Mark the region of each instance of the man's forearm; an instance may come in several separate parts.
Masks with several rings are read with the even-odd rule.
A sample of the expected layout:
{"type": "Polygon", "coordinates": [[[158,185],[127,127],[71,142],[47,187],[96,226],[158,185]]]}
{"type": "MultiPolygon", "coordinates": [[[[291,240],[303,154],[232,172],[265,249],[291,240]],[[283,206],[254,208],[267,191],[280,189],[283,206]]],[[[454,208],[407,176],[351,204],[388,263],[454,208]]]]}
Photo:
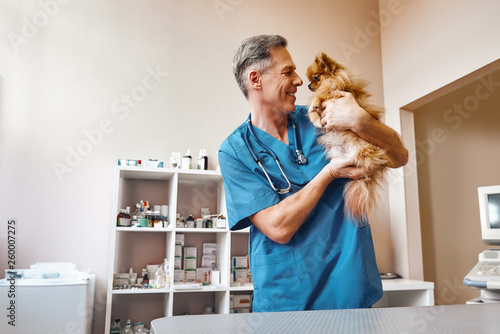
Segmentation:
{"type": "Polygon", "coordinates": [[[258,212],[251,216],[250,219],[257,228],[272,240],[278,243],[284,244],[289,242],[292,237],[304,222],[319,200],[328,185],[333,179],[328,170],[325,167],[320,173],[303,188],[296,193],[286,198],[279,203],[258,212]]]}
{"type": "Polygon", "coordinates": [[[377,120],[367,113],[365,111],[365,116],[360,119],[352,130],[365,140],[383,149],[386,151],[391,160],[388,167],[397,168],[406,165],[408,158],[408,151],[404,146],[397,132],[383,123],[377,120]]]}

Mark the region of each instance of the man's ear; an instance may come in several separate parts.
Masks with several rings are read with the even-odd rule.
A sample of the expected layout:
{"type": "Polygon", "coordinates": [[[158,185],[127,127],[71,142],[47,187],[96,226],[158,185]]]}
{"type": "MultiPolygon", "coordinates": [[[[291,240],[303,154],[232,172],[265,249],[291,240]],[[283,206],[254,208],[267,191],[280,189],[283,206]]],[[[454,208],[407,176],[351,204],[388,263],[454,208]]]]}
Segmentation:
{"type": "Polygon", "coordinates": [[[253,70],[249,72],[248,77],[249,86],[254,88],[255,89],[260,89],[261,87],[261,74],[260,72],[256,70],[253,70]]]}

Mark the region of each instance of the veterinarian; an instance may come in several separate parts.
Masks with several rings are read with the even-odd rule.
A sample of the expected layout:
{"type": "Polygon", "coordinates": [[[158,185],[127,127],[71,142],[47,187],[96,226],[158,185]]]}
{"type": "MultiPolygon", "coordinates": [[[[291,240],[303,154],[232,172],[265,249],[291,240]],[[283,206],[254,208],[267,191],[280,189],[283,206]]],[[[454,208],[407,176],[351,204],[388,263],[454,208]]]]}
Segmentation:
{"type": "MultiPolygon", "coordinates": [[[[343,188],[347,181],[369,175],[370,171],[352,167],[349,160],[338,159],[329,161],[324,157],[323,148],[316,143],[318,133],[307,117],[307,106],[295,106],[297,88],[303,83],[286,48],[288,42],[283,37],[263,35],[246,39],[234,53],[233,72],[250,108],[250,117],[222,143],[219,152],[219,161],[224,181],[230,229],[237,230],[250,226],[249,241],[250,267],[254,286],[252,312],[360,308],[371,307],[382,295],[382,287],[375,256],[370,227],[367,221],[356,224],[344,215],[343,188]]],[[[367,114],[350,94],[344,93],[341,98],[326,103],[322,122],[327,129],[352,130],[364,139],[388,151],[394,168],[404,165],[407,160],[407,153],[396,132],[367,114]]]]}

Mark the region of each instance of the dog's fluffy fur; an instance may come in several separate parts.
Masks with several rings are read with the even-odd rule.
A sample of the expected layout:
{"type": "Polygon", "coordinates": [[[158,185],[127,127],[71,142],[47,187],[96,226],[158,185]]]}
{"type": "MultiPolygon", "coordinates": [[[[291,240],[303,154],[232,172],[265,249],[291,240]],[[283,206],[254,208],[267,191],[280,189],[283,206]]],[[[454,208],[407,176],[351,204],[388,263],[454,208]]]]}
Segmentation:
{"type": "Polygon", "coordinates": [[[376,119],[380,119],[384,112],[382,108],[370,103],[370,95],[365,89],[367,83],[348,72],[343,66],[331,59],[325,53],[320,53],[307,70],[307,76],[310,82],[309,88],[314,92],[312,101],[309,110],[309,118],[314,125],[323,132],[318,141],[325,147],[327,158],[332,159],[338,157],[352,158],[355,166],[373,169],[375,173],[368,177],[350,181],[346,186],[344,191],[345,209],[358,223],[359,218],[366,218],[369,211],[373,209],[378,203],[378,195],[377,188],[384,175],[389,158],[384,150],[367,142],[351,131],[332,131],[328,132],[322,127],[320,119],[321,105],[325,101],[339,97],[335,90],[351,92],[360,106],[376,119]]]}

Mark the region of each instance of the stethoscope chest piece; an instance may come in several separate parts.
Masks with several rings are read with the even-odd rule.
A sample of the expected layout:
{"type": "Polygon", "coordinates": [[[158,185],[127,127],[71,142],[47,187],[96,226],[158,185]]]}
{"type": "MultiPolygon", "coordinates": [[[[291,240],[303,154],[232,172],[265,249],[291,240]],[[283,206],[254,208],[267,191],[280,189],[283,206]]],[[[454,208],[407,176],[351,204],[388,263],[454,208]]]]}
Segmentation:
{"type": "Polygon", "coordinates": [[[296,163],[298,163],[300,165],[306,165],[308,161],[304,154],[299,150],[296,150],[297,160],[296,158],[296,163]]]}

